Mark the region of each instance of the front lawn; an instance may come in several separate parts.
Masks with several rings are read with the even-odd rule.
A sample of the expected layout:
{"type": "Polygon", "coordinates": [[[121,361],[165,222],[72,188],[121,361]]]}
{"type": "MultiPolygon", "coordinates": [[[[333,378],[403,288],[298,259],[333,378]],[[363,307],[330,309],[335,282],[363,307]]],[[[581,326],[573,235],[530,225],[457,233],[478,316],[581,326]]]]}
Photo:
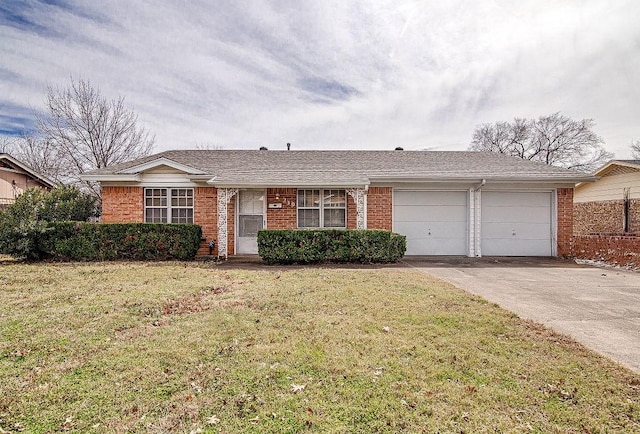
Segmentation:
{"type": "Polygon", "coordinates": [[[0,264],[0,432],[364,432],[640,432],[640,377],[579,345],[536,324],[524,321],[496,306],[422,273],[398,268],[352,270],[328,268],[255,271],[222,269],[202,264],[0,264]]]}

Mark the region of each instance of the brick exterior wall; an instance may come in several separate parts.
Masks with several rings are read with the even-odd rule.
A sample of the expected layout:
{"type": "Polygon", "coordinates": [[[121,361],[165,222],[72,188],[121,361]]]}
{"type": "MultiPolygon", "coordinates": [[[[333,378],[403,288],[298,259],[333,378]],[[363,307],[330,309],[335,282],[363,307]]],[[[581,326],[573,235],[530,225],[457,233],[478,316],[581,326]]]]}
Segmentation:
{"type": "Polygon", "coordinates": [[[623,232],[623,200],[612,200],[610,201],[588,202],[578,203],[574,204],[574,235],[584,235],[604,233],[609,234],[623,232]]]}
{"type": "Polygon", "coordinates": [[[557,256],[571,256],[571,243],[573,232],[573,219],[574,215],[573,210],[573,198],[574,188],[558,188],[557,193],[557,256]]]}
{"type": "Polygon", "coordinates": [[[228,205],[227,214],[227,225],[228,229],[227,242],[227,254],[230,256],[235,254],[235,210],[237,197],[237,193],[231,200],[228,205]]]}
{"type": "Polygon", "coordinates": [[[640,199],[631,199],[630,204],[630,209],[629,213],[630,217],[630,232],[640,234],[640,199]]]}
{"type": "Polygon", "coordinates": [[[577,258],[606,262],[608,264],[640,268],[640,199],[631,199],[629,209],[629,233],[623,233],[624,227],[624,200],[619,200],[584,202],[574,204],[574,233],[572,249],[572,255],[577,258]]]}
{"type": "Polygon", "coordinates": [[[107,223],[129,223],[144,222],[143,187],[109,187],[107,186],[102,188],[102,222],[107,223]]]}
{"type": "Polygon", "coordinates": [[[392,211],[393,207],[392,200],[392,187],[370,187],[367,196],[367,229],[375,229],[392,230],[392,211]]]}
{"type": "MultiPolygon", "coordinates": [[[[267,191],[267,203],[282,203],[282,208],[267,209],[267,229],[297,229],[297,189],[293,188],[269,188],[267,191]]],[[[347,229],[355,229],[357,226],[357,214],[355,201],[351,196],[347,195],[347,229]]]]}
{"type": "Polygon", "coordinates": [[[629,266],[636,268],[640,268],[640,236],[634,235],[613,235],[609,236],[605,235],[582,235],[574,237],[573,244],[573,256],[577,258],[601,261],[614,265],[629,266]]]}
{"type": "MultiPolygon", "coordinates": [[[[202,227],[203,237],[207,239],[202,244],[196,255],[209,255],[208,243],[213,239],[217,240],[218,236],[217,219],[217,189],[214,187],[196,187],[194,190],[194,223],[202,227]]],[[[217,255],[218,248],[217,242],[213,254],[217,255]]]]}
{"type": "MultiPolygon", "coordinates": [[[[586,202],[574,204],[574,235],[607,234],[621,234],[624,229],[624,200],[611,200],[609,201],[586,202]]],[[[629,220],[629,233],[640,233],[640,199],[630,199],[629,220]]]]}
{"type": "Polygon", "coordinates": [[[297,208],[296,204],[297,198],[297,189],[293,188],[280,189],[274,188],[269,188],[267,191],[267,203],[282,203],[282,208],[271,209],[267,207],[267,229],[296,229],[297,225],[297,208]]]}
{"type": "Polygon", "coordinates": [[[347,202],[347,229],[357,229],[357,210],[356,206],[355,201],[351,196],[347,194],[346,196],[347,202]]]}

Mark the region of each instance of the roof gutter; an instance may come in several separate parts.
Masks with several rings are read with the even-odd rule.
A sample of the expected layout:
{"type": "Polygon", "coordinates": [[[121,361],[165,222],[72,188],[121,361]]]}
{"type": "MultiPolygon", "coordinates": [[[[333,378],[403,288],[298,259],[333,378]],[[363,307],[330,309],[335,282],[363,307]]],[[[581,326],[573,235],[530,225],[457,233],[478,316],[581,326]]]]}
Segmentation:
{"type": "Polygon", "coordinates": [[[140,182],[141,178],[140,174],[80,174],[80,179],[84,181],[109,182],[140,182]]]}
{"type": "MultiPolygon", "coordinates": [[[[526,178],[514,176],[510,176],[495,178],[482,178],[485,182],[498,183],[507,182],[530,183],[541,183],[549,182],[571,184],[582,182],[593,182],[598,178],[590,175],[566,178],[568,177],[552,177],[526,178]]],[[[478,178],[467,178],[425,177],[371,177],[369,181],[374,182],[421,183],[471,183],[478,182],[478,178]]]]}

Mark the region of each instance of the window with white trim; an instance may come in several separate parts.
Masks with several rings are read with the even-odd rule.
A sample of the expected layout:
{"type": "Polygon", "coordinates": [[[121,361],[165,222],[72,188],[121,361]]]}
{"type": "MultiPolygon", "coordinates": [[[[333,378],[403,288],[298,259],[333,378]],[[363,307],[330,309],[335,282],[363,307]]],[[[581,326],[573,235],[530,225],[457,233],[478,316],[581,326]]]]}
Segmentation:
{"type": "Polygon", "coordinates": [[[347,224],[346,215],[347,202],[346,197],[346,191],[338,189],[329,189],[325,190],[317,189],[302,189],[298,191],[297,209],[298,207],[298,228],[346,228],[347,224]]]}
{"type": "Polygon", "coordinates": [[[189,188],[145,188],[145,222],[150,223],[193,223],[194,207],[193,189],[189,188]]]}

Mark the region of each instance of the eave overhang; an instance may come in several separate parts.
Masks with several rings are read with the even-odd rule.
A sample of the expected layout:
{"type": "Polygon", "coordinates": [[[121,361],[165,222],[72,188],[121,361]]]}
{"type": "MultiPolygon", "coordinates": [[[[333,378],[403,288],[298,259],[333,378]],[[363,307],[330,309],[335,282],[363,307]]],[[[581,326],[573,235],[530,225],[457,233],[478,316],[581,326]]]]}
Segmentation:
{"type": "Polygon", "coordinates": [[[80,174],[80,179],[84,181],[105,182],[141,182],[141,174],[80,174]]]}
{"type": "Polygon", "coordinates": [[[161,166],[167,166],[191,175],[203,175],[206,173],[201,170],[172,160],[165,157],[161,157],[147,162],[118,171],[117,174],[134,174],[146,171],[161,166]]]}

